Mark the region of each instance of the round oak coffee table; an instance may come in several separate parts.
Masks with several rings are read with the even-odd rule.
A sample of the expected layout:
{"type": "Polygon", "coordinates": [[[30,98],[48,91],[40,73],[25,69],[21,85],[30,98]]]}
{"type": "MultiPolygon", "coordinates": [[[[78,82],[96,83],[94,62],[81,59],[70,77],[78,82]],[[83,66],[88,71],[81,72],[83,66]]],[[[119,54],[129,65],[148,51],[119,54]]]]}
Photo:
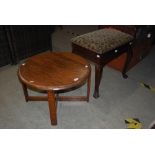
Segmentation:
{"type": "Polygon", "coordinates": [[[50,116],[52,126],[57,124],[57,101],[89,101],[90,87],[91,66],[90,65],[85,59],[77,55],[70,52],[52,52],[48,51],[43,53],[42,53],[32,57],[28,59],[23,63],[19,66],[18,72],[18,76],[23,88],[24,93],[26,102],[27,101],[48,101],[50,116]],[[87,81],[87,95],[85,96],[59,96],[60,91],[69,91],[73,89],[77,88],[86,83],[87,81]],[[27,87],[28,88],[35,90],[44,91],[48,94],[45,96],[30,96],[28,95],[28,91],[27,87]]]}

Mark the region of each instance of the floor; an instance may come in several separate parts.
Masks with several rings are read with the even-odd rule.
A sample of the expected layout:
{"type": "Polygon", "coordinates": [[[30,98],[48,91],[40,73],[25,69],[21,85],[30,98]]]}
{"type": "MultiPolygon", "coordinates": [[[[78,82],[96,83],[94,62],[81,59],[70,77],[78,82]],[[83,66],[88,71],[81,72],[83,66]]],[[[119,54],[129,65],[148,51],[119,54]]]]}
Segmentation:
{"type": "MultiPolygon", "coordinates": [[[[123,79],[119,71],[117,71],[108,67],[104,67],[103,76],[100,87],[100,98],[97,99],[93,98],[94,78],[94,67],[92,64],[92,80],[90,102],[59,102],[58,107],[58,126],[50,126],[50,120],[49,115],[48,106],[47,102],[30,102],[26,103],[23,95],[22,88],[18,80],[17,76],[17,72],[18,66],[10,66],[10,65],[0,68],[0,86],[1,90],[0,97],[0,128],[7,129],[7,128],[24,129],[40,129],[44,128],[49,129],[55,128],[62,129],[89,129],[93,128],[100,129],[125,129],[126,125],[124,121],[127,118],[138,118],[142,123],[142,128],[147,128],[151,122],[155,120],[155,92],[152,92],[145,88],[140,85],[141,80],[142,81],[155,87],[155,74],[154,70],[155,62],[155,47],[153,47],[149,56],[148,56],[142,61],[132,69],[128,72],[129,78],[127,79],[123,79]]],[[[62,51],[71,51],[70,39],[75,36],[88,32],[92,31],[97,29],[97,26],[85,26],[79,25],[81,26],[63,26],[63,30],[58,26],[56,30],[53,35],[53,50],[61,52],[62,51]]],[[[86,86],[85,86],[66,94],[86,94],[86,86]]],[[[36,94],[38,93],[30,91],[30,94],[36,94]]]]}

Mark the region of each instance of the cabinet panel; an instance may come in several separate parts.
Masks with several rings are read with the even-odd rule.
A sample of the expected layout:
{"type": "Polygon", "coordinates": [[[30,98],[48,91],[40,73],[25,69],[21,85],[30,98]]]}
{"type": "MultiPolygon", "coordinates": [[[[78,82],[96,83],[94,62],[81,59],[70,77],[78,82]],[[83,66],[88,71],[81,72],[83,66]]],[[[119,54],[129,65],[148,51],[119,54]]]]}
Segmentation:
{"type": "Polygon", "coordinates": [[[13,47],[17,57],[17,61],[21,60],[36,54],[45,50],[51,49],[52,48],[51,37],[52,33],[54,30],[54,26],[42,25],[44,26],[36,25],[32,26],[30,25],[24,26],[20,26],[16,25],[18,26],[10,26],[10,30],[13,47]]]}
{"type": "Polygon", "coordinates": [[[24,59],[41,52],[43,52],[46,50],[52,50],[52,34],[54,30],[55,26],[53,25],[4,25],[0,25],[0,66],[3,66],[9,64],[16,64],[22,59],[24,59]]]}
{"type": "Polygon", "coordinates": [[[9,45],[7,39],[6,32],[5,34],[4,27],[2,26],[0,26],[0,67],[5,65],[9,64],[11,60],[10,57],[10,50],[9,45]]]}

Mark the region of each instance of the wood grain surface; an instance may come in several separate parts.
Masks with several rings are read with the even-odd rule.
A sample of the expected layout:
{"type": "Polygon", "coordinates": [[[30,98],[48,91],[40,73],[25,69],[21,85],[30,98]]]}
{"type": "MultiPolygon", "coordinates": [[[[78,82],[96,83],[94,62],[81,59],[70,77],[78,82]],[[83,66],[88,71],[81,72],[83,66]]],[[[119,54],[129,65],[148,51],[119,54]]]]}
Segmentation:
{"type": "Polygon", "coordinates": [[[20,80],[27,85],[34,88],[41,90],[65,90],[81,84],[87,79],[90,72],[90,66],[88,62],[84,59],[77,55],[70,52],[48,52],[50,51],[43,53],[37,55],[30,58],[26,61],[19,67],[18,74],[20,80]]]}

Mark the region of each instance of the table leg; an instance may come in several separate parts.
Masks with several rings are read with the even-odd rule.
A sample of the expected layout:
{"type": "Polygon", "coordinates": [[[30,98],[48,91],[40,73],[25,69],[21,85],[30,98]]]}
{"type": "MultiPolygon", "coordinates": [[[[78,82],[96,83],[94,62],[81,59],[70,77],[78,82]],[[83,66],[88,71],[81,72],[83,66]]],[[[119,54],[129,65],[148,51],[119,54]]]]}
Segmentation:
{"type": "Polygon", "coordinates": [[[53,91],[48,91],[48,101],[50,116],[52,126],[53,125],[57,125],[57,108],[56,99],[55,95],[53,91]]]}
{"type": "Polygon", "coordinates": [[[23,83],[22,82],[22,86],[25,98],[26,102],[28,102],[28,93],[27,86],[23,83]]]}
{"type": "Polygon", "coordinates": [[[99,96],[99,87],[101,80],[103,70],[103,66],[101,65],[97,65],[96,63],[95,68],[95,86],[94,95],[92,95],[96,98],[100,97],[99,96]]]}

